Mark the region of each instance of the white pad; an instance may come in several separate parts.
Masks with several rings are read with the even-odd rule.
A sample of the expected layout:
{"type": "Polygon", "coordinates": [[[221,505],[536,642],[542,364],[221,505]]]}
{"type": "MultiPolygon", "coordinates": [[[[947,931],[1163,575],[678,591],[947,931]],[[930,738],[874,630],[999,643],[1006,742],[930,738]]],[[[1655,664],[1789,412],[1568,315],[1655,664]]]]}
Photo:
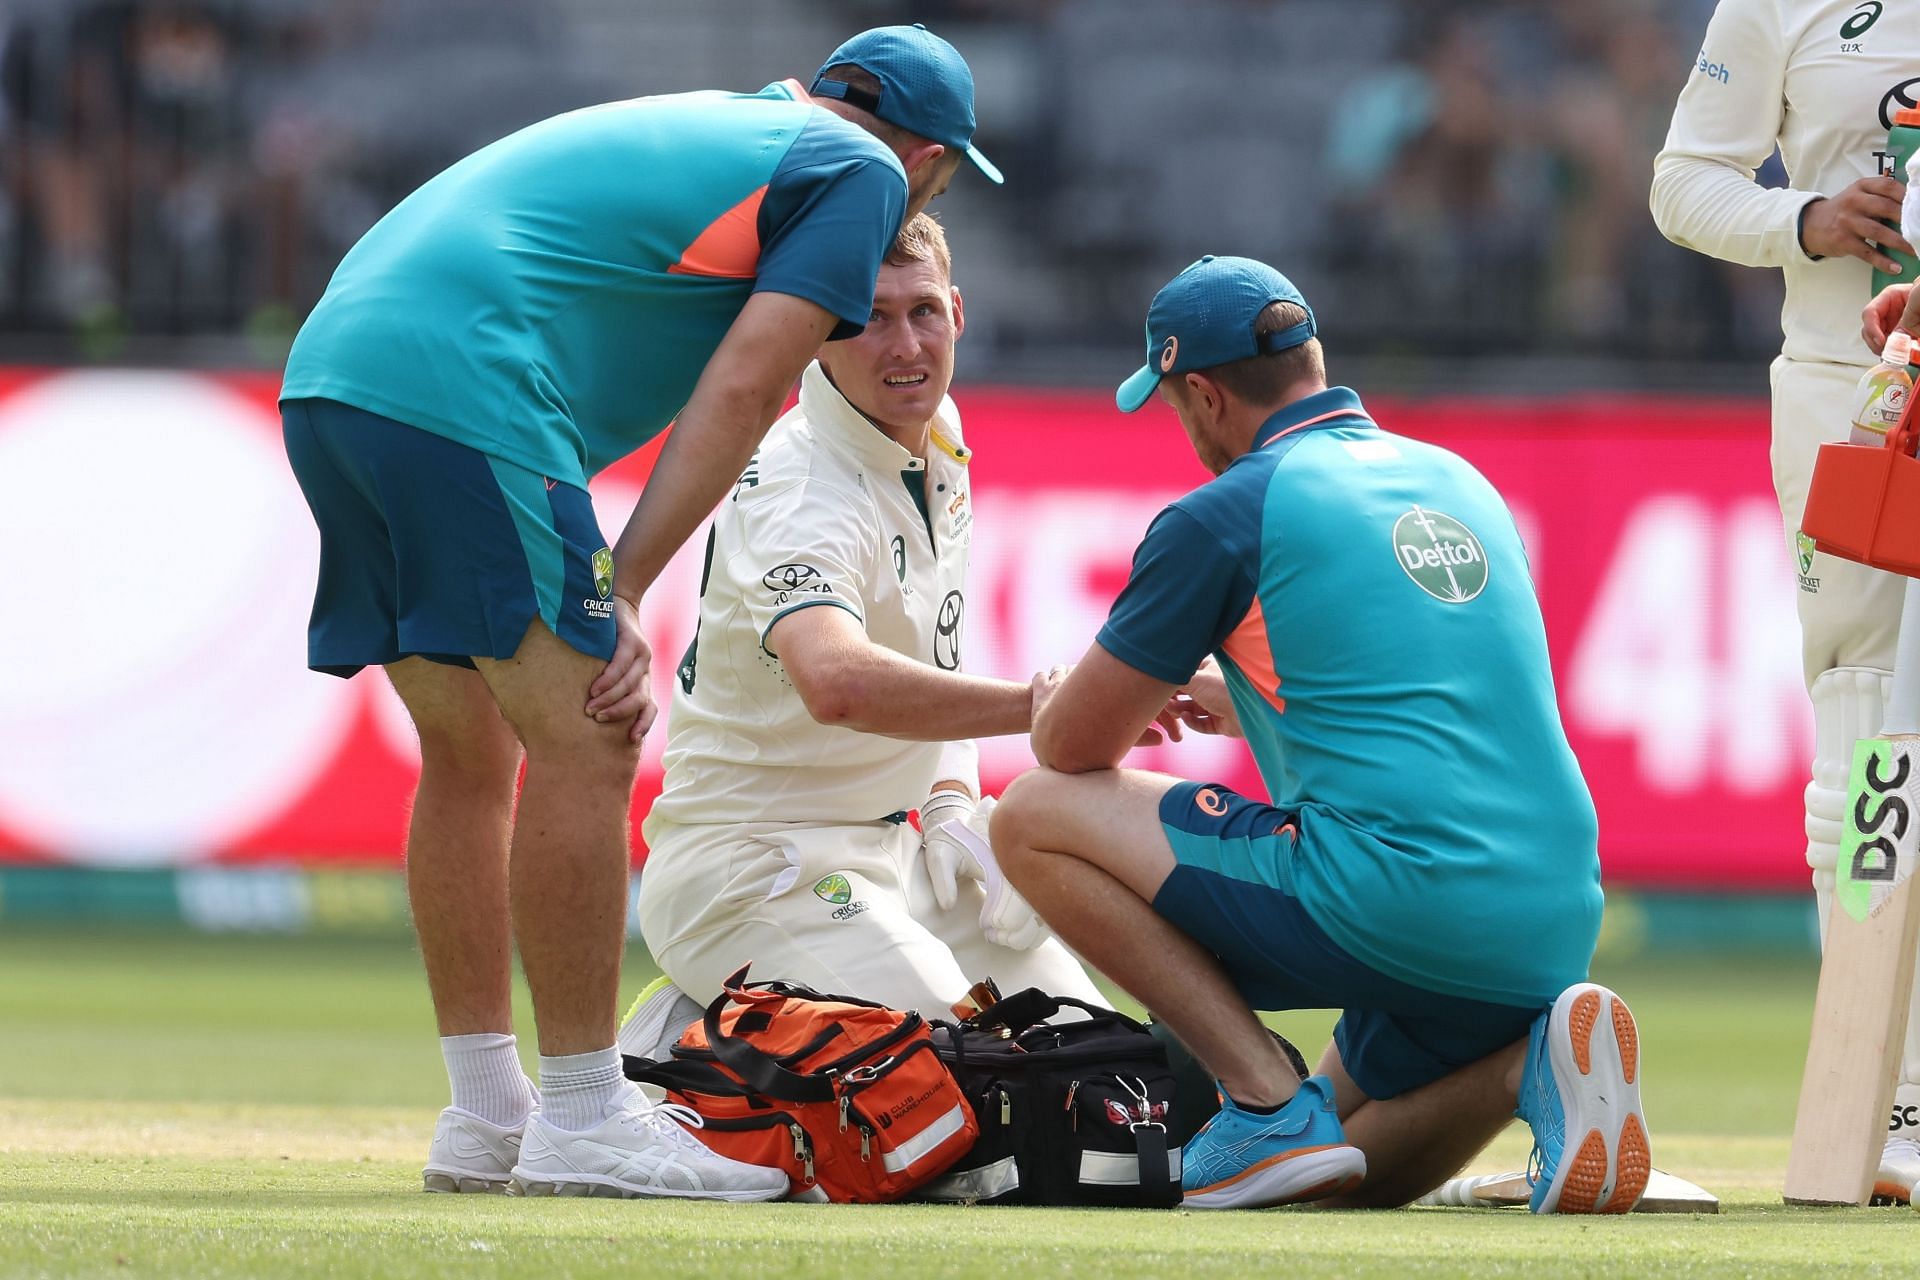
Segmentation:
{"type": "MultiPolygon", "coordinates": [[[[1811,685],[1815,730],[1815,750],[1811,780],[1805,791],[1807,848],[1806,858],[1812,873],[1819,927],[1823,948],[1832,904],[1854,744],[1859,739],[1881,735],[1892,683],[1890,673],[1871,668],[1847,667],[1824,671],[1811,685]]],[[[1920,985],[1917,981],[1910,1009],[1901,1068],[1902,1090],[1896,1099],[1892,1135],[1920,1136],[1920,1128],[1909,1126],[1908,1114],[1920,1123],[1920,985]]],[[[1916,972],[1920,975],[1920,957],[1916,957],[1916,972]]]]}

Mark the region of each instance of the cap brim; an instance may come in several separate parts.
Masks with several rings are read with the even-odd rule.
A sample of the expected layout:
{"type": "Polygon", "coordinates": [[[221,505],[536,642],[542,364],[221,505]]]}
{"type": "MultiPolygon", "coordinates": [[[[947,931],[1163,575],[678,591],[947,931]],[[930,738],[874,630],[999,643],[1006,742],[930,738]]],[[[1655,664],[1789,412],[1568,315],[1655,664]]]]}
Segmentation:
{"type": "Polygon", "coordinates": [[[1150,365],[1144,365],[1117,388],[1115,400],[1120,412],[1131,413],[1139,409],[1155,394],[1162,375],[1157,369],[1150,365]]]}
{"type": "Polygon", "coordinates": [[[969,144],[965,153],[968,158],[988,180],[997,185],[1004,185],[1004,178],[1000,170],[976,148],[969,144]]]}

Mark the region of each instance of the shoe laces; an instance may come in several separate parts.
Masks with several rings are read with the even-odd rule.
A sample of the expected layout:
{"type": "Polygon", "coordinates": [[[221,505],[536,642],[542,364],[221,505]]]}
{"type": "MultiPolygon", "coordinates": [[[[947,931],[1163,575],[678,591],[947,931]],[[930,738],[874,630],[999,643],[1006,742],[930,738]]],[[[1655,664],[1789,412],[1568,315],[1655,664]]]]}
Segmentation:
{"type": "Polygon", "coordinates": [[[1536,1140],[1530,1151],[1527,1164],[1526,1175],[1526,1183],[1530,1188],[1536,1185],[1544,1173],[1544,1150],[1536,1140]]]}
{"type": "Polygon", "coordinates": [[[656,1103],[643,1107],[631,1107],[623,1118],[623,1125],[638,1136],[656,1136],[665,1138],[674,1145],[685,1147],[704,1147],[687,1130],[704,1128],[704,1119],[692,1108],[680,1104],[656,1103]]]}

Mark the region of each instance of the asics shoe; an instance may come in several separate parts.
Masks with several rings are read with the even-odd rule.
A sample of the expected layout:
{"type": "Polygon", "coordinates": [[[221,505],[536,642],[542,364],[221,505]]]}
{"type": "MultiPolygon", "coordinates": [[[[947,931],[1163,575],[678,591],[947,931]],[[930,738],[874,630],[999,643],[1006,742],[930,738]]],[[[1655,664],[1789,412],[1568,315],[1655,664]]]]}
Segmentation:
{"type": "Polygon", "coordinates": [[[452,1193],[504,1193],[520,1151],[524,1125],[505,1129],[468,1112],[449,1106],[439,1116],[430,1146],[429,1159],[423,1171],[424,1189],[429,1192],[452,1193]]]}
{"type": "Polygon", "coordinates": [[[773,1200],[788,1194],[789,1182],[785,1172],[736,1161],[712,1152],[688,1130],[703,1125],[699,1114],[675,1104],[652,1105],[634,1089],[605,1108],[603,1120],[592,1128],[578,1133],[555,1128],[537,1113],[527,1124],[508,1194],[611,1197],[615,1198],[664,1197],[749,1201],[773,1200]]]}
{"type": "Polygon", "coordinates": [[[1359,1185],[1367,1173],[1364,1153],[1346,1143],[1334,1105],[1332,1084],[1322,1075],[1303,1080],[1295,1096],[1275,1113],[1250,1112],[1223,1095],[1220,1110],[1184,1148],[1182,1163],[1185,1207],[1207,1209],[1256,1208],[1315,1200],[1350,1191],[1359,1185]]]}
{"type": "Polygon", "coordinates": [[[1642,1196],[1651,1172],[1650,1147],[1639,1096],[1639,1050],[1636,1025],[1624,1001],[1605,987],[1585,982],[1565,990],[1535,1022],[1530,1035],[1516,1112],[1533,1130],[1535,1144],[1529,1170],[1530,1206],[1534,1213],[1592,1214],[1629,1212],[1642,1196]]]}

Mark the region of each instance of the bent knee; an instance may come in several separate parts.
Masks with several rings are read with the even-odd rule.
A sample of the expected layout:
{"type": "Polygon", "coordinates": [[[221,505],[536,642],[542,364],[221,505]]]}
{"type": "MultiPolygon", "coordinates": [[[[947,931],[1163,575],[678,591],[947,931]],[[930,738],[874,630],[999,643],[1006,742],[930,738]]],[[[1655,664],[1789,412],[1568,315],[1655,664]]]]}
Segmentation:
{"type": "Polygon", "coordinates": [[[606,725],[585,721],[585,732],[553,734],[531,739],[526,744],[528,768],[546,773],[563,773],[578,778],[583,784],[631,786],[640,761],[641,745],[632,741],[626,725],[606,725]]]}
{"type": "Polygon", "coordinates": [[[1043,767],[1036,767],[1016,777],[1002,793],[992,815],[989,836],[996,855],[1004,864],[1010,856],[1016,860],[1032,850],[1038,841],[1043,818],[1050,808],[1050,796],[1060,775],[1043,767]]]}

